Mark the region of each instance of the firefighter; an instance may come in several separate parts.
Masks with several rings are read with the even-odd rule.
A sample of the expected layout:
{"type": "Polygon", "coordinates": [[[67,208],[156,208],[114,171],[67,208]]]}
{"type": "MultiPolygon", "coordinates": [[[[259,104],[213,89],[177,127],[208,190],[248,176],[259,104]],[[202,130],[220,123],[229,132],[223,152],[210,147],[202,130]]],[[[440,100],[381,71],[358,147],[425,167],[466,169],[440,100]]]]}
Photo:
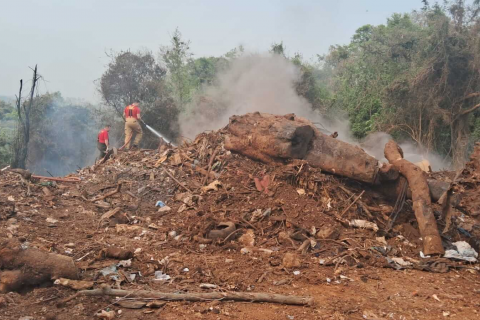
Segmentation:
{"type": "Polygon", "coordinates": [[[104,157],[105,153],[108,151],[109,147],[109,138],[108,133],[112,125],[108,124],[99,132],[97,142],[97,147],[100,152],[100,158],[104,157]]]}
{"type": "Polygon", "coordinates": [[[130,149],[131,141],[133,134],[135,134],[135,138],[133,142],[133,149],[138,148],[140,142],[142,138],[143,133],[139,121],[141,118],[139,104],[138,102],[134,102],[134,103],[126,107],[124,111],[125,117],[125,141],[126,149],[130,149]]]}

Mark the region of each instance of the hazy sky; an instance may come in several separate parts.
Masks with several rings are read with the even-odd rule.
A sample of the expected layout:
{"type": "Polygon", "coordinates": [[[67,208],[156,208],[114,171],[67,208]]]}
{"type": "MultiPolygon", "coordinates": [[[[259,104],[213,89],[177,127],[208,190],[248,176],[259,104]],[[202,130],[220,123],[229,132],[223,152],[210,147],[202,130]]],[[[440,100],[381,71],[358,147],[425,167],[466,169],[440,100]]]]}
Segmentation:
{"type": "Polygon", "coordinates": [[[307,58],[326,53],[330,45],[347,43],[356,29],[365,24],[383,24],[391,14],[397,12],[409,12],[422,6],[421,0],[269,0],[206,0],[202,1],[172,0],[167,1],[159,0],[96,0],[0,0],[0,95],[13,96],[18,90],[19,78],[28,79],[32,76],[29,68],[37,64],[46,81],[40,85],[40,93],[60,91],[64,97],[79,98],[92,102],[99,101],[94,81],[101,76],[108,61],[105,52],[110,51],[148,49],[157,53],[160,46],[168,44],[170,36],[177,26],[185,38],[190,40],[192,50],[196,57],[202,56],[221,55],[242,43],[248,51],[267,51],[273,42],[283,41],[289,54],[300,52],[307,58]]]}

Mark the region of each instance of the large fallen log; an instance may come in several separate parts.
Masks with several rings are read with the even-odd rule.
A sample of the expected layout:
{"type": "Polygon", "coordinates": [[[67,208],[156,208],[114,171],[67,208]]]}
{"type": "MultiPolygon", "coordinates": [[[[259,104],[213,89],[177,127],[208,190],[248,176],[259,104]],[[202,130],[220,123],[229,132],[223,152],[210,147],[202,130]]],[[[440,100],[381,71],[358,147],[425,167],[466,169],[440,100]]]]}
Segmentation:
{"type": "Polygon", "coordinates": [[[267,163],[271,163],[288,159],[300,159],[304,158],[307,152],[311,141],[314,136],[314,127],[309,123],[295,121],[295,115],[278,116],[256,112],[247,114],[242,116],[234,116],[230,117],[229,124],[226,128],[228,133],[225,140],[225,147],[230,150],[240,153],[248,157],[267,163]]]}
{"type": "Polygon", "coordinates": [[[83,290],[72,296],[62,301],[57,304],[59,307],[64,305],[67,302],[79,296],[111,296],[120,297],[139,298],[160,300],[173,301],[187,301],[200,302],[216,300],[227,301],[260,302],[264,302],[291,305],[303,305],[314,306],[314,299],[310,297],[293,296],[277,294],[265,293],[228,292],[189,293],[168,293],[155,291],[139,290],[127,290],[113,289],[108,286],[101,287],[103,288],[91,290],[83,290]]]}
{"type": "Polygon", "coordinates": [[[313,140],[312,146],[304,159],[308,161],[310,165],[331,173],[372,184],[379,183],[379,164],[377,159],[369,155],[361,148],[323,134],[317,131],[316,135],[313,140]]]}
{"type": "MultiPolygon", "coordinates": [[[[379,163],[375,158],[369,155],[360,148],[321,133],[310,121],[291,114],[280,116],[256,112],[238,116],[232,116],[226,130],[225,148],[266,163],[281,162],[292,159],[305,159],[313,166],[334,174],[373,184],[379,182],[379,163]]],[[[392,172],[387,172],[386,177],[390,177],[392,172]]]]}
{"type": "Polygon", "coordinates": [[[66,256],[45,252],[35,248],[24,247],[13,239],[9,239],[0,243],[0,269],[5,271],[0,271],[0,292],[16,291],[20,291],[25,288],[33,287],[59,278],[78,279],[78,271],[72,258],[66,256]]]}
{"type": "Polygon", "coordinates": [[[386,158],[407,180],[412,193],[413,207],[418,224],[420,233],[423,239],[423,252],[428,255],[431,254],[443,254],[444,250],[433,211],[431,205],[431,200],[430,193],[427,181],[426,173],[412,163],[404,159],[402,149],[392,140],[385,145],[384,153],[386,158]]]}

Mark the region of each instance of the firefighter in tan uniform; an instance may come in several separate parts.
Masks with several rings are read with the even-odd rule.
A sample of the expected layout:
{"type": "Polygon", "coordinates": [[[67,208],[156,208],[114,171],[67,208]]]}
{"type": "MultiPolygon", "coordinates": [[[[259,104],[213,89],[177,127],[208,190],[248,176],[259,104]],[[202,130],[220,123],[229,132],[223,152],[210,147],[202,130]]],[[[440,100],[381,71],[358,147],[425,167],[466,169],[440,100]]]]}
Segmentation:
{"type": "Polygon", "coordinates": [[[133,148],[138,148],[138,147],[143,135],[142,129],[138,121],[141,119],[139,104],[136,102],[126,107],[124,111],[125,115],[125,144],[127,149],[130,149],[131,141],[133,134],[135,134],[135,138],[133,142],[133,148]]]}

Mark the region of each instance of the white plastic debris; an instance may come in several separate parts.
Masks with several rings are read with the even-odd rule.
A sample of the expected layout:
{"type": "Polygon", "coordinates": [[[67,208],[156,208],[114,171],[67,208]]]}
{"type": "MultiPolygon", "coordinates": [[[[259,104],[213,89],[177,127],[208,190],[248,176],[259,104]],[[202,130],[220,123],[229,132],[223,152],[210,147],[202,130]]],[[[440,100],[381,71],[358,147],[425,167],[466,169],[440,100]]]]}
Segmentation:
{"type": "Polygon", "coordinates": [[[120,266],[126,268],[126,267],[130,267],[132,264],[132,260],[130,259],[126,260],[122,260],[117,263],[117,266],[120,267],[120,266]]]}
{"type": "Polygon", "coordinates": [[[349,222],[349,224],[351,227],[362,228],[372,230],[376,232],[380,229],[378,227],[375,223],[364,220],[362,220],[354,219],[349,222]]]}
{"type": "Polygon", "coordinates": [[[391,260],[393,261],[397,264],[403,267],[410,266],[412,265],[412,263],[404,260],[403,258],[396,257],[392,257],[391,260]]]}
{"type": "Polygon", "coordinates": [[[353,281],[354,281],[354,280],[346,276],[342,275],[340,275],[340,279],[344,280],[353,281]]]}
{"type": "Polygon", "coordinates": [[[429,258],[432,256],[424,256],[426,255],[422,252],[424,251],[420,251],[419,255],[420,255],[421,258],[426,259],[424,258],[429,258]]]}
{"type": "Polygon", "coordinates": [[[458,241],[452,244],[457,248],[457,250],[451,249],[445,251],[445,253],[444,257],[446,258],[462,260],[472,262],[477,262],[478,254],[467,242],[463,241],[458,241]]]}
{"type": "Polygon", "coordinates": [[[295,270],[294,272],[293,270],[293,274],[296,276],[300,275],[301,272],[299,270],[295,270]]]}
{"type": "Polygon", "coordinates": [[[106,276],[112,274],[116,274],[117,270],[117,269],[116,265],[111,265],[111,266],[103,268],[100,272],[103,276],[106,276]]]}
{"type": "Polygon", "coordinates": [[[165,274],[161,271],[155,271],[155,280],[158,281],[167,281],[171,279],[171,277],[167,274],[165,274]]]}

